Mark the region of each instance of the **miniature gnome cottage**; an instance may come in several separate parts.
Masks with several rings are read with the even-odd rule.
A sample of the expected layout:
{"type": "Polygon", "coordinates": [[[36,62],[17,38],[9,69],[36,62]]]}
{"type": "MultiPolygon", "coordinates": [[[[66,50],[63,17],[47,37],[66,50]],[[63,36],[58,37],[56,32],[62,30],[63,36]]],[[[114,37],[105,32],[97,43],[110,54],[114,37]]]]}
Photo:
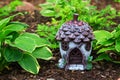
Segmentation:
{"type": "Polygon", "coordinates": [[[74,14],[74,19],[70,21],[69,21],[62,25],[62,26],[59,30],[56,35],[56,41],[57,39],[60,43],[58,44],[60,44],[60,48],[61,56],[62,57],[59,61],[58,66],[61,68],[65,68],[67,70],[85,70],[86,68],[88,57],[90,56],[92,48],[92,42],[91,42],[94,38],[91,27],[87,24],[81,21],[79,21],[77,20],[78,16],[78,14],[74,14]]]}

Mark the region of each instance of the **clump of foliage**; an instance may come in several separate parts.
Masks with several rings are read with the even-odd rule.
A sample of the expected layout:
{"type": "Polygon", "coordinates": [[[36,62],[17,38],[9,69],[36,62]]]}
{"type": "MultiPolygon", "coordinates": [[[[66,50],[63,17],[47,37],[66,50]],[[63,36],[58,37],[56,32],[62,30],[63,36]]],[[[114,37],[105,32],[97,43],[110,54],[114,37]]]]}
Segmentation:
{"type": "Polygon", "coordinates": [[[62,21],[70,20],[72,17],[70,16],[74,14],[72,13],[76,12],[73,10],[75,10],[73,6],[70,5],[70,2],[72,1],[64,0],[47,0],[45,4],[40,4],[40,5],[42,8],[41,12],[40,12],[43,16],[52,17],[58,18],[59,17],[61,18],[61,22],[62,21]]]}
{"type": "Polygon", "coordinates": [[[2,17],[10,15],[11,12],[15,11],[17,6],[20,5],[22,5],[22,2],[18,0],[13,0],[15,1],[10,1],[12,2],[7,5],[0,8],[0,17],[2,17]]]}
{"type": "Polygon", "coordinates": [[[99,11],[97,9],[95,6],[90,5],[90,0],[47,0],[46,3],[42,4],[39,5],[43,8],[42,9],[40,13],[44,16],[51,17],[55,17],[51,20],[54,20],[54,23],[56,19],[56,23],[61,25],[62,23],[72,19],[72,17],[74,13],[78,13],[79,15],[79,20],[81,20],[87,22],[91,25],[94,30],[103,29],[105,28],[108,29],[110,28],[107,28],[115,24],[116,23],[111,20],[116,17],[117,15],[118,17],[116,10],[110,6],[107,6],[106,8],[99,11]],[[60,18],[60,20],[59,21],[55,18],[60,18]]]}
{"type": "Polygon", "coordinates": [[[120,2],[120,0],[113,0],[116,2],[120,2]]]}
{"type": "Polygon", "coordinates": [[[97,42],[96,43],[96,47],[93,49],[98,50],[97,55],[98,53],[98,59],[97,57],[94,61],[106,60],[109,61],[116,63],[120,63],[120,58],[119,60],[120,54],[120,25],[118,25],[118,26],[114,31],[110,32],[106,31],[107,30],[102,30],[94,31],[94,34],[96,38],[97,42]],[[113,57],[114,56],[116,57],[113,57]]]}
{"type": "Polygon", "coordinates": [[[12,62],[17,62],[22,68],[31,73],[36,74],[39,72],[40,66],[37,60],[38,59],[48,60],[52,58],[52,53],[48,47],[48,42],[44,40],[45,39],[39,37],[37,34],[33,33],[31,33],[25,32],[25,28],[26,29],[28,25],[25,24],[20,22],[13,22],[9,21],[14,17],[12,16],[9,17],[1,20],[0,21],[0,71],[1,71],[12,62]]]}
{"type": "Polygon", "coordinates": [[[55,36],[57,32],[57,28],[58,30],[57,26],[53,26],[41,25],[39,24],[37,28],[37,32],[39,36],[44,38],[45,40],[49,42],[49,47],[53,49],[54,49],[58,48],[58,44],[56,40],[55,41],[55,36]]]}

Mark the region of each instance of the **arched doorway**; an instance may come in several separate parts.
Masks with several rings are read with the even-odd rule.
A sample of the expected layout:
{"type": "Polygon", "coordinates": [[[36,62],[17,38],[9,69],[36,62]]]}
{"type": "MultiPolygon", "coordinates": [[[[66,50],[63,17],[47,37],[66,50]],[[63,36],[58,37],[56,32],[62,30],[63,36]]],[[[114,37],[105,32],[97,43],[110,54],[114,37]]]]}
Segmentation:
{"type": "Polygon", "coordinates": [[[75,49],[72,49],[68,55],[68,64],[84,64],[82,63],[83,59],[83,56],[81,52],[78,48],[73,48],[75,49]]]}

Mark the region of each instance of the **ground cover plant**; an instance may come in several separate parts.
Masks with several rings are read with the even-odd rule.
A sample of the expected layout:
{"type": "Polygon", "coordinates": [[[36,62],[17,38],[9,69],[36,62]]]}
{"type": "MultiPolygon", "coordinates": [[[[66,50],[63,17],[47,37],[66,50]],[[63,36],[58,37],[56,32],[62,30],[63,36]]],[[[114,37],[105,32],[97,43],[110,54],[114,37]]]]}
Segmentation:
{"type": "Polygon", "coordinates": [[[0,19],[1,19],[6,16],[7,16],[11,15],[9,14],[15,11],[17,6],[20,5],[22,5],[22,2],[18,0],[13,0],[15,1],[12,1],[7,5],[0,8],[0,19]]]}
{"type": "Polygon", "coordinates": [[[120,57],[119,59],[120,55],[120,38],[119,40],[120,36],[120,25],[119,25],[111,32],[104,30],[100,30],[94,31],[95,36],[97,41],[96,43],[96,47],[94,49],[98,51],[98,53],[97,51],[98,57],[94,60],[96,61],[105,60],[110,61],[116,63],[120,63],[120,57]]]}
{"type": "Polygon", "coordinates": [[[94,30],[103,29],[109,29],[110,26],[115,25],[115,24],[116,23],[111,20],[114,19],[117,15],[118,17],[118,15],[115,9],[110,6],[108,6],[104,9],[98,11],[97,8],[97,7],[90,5],[90,0],[82,1],[84,0],[69,0],[71,1],[67,0],[56,0],[50,1],[52,0],[47,0],[46,3],[42,4],[39,5],[43,8],[42,9],[40,12],[43,16],[52,17],[53,17],[52,19],[54,23],[57,23],[58,26],[60,24],[61,26],[62,23],[72,19],[72,17],[74,13],[78,13],[79,15],[79,20],[85,21],[86,22],[90,24],[94,30]],[[56,18],[60,18],[59,20],[56,18]],[[56,19],[56,22],[55,21],[56,19]]]}
{"type": "Polygon", "coordinates": [[[42,38],[40,38],[37,34],[33,33],[31,33],[25,32],[25,29],[29,26],[23,23],[17,22],[13,22],[9,21],[15,16],[10,16],[10,17],[3,19],[0,21],[0,65],[1,63],[0,67],[0,71],[1,71],[12,62],[17,62],[22,68],[31,73],[36,74],[39,72],[40,66],[37,60],[37,59],[41,59],[48,60],[52,58],[52,53],[48,47],[46,46],[48,46],[47,41],[46,41],[42,38]]]}

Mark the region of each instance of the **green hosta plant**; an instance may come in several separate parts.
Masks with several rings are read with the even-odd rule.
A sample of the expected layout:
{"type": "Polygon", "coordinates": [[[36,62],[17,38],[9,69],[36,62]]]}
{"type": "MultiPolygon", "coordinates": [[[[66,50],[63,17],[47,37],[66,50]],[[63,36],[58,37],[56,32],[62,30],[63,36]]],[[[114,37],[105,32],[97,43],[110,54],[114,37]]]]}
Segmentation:
{"type": "Polygon", "coordinates": [[[114,31],[110,32],[103,30],[94,31],[94,34],[96,38],[97,42],[96,43],[96,47],[93,49],[98,50],[97,55],[98,53],[98,58],[95,59],[95,61],[104,60],[111,61],[116,63],[120,63],[120,58],[119,60],[120,54],[120,24],[114,31]],[[111,57],[111,55],[115,55],[116,57],[117,58],[111,57]]]}
{"type": "Polygon", "coordinates": [[[37,59],[41,59],[48,60],[52,58],[52,53],[48,47],[46,46],[48,46],[48,42],[44,40],[45,39],[39,37],[37,34],[25,32],[25,28],[26,29],[28,25],[18,22],[10,22],[10,20],[14,17],[12,16],[9,17],[4,19],[3,18],[0,22],[0,71],[1,71],[12,62],[18,62],[18,63],[22,68],[31,73],[36,74],[39,72],[40,66],[37,60],[37,59]]]}

